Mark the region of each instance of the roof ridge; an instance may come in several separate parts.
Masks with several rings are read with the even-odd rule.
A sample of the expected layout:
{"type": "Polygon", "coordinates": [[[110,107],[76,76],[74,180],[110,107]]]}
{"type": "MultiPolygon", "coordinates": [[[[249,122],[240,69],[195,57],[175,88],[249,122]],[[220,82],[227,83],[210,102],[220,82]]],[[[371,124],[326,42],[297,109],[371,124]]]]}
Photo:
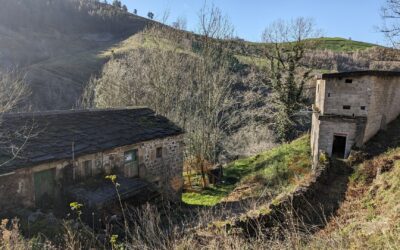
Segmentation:
{"type": "Polygon", "coordinates": [[[6,113],[2,114],[3,118],[14,117],[35,116],[47,116],[52,115],[71,114],[88,113],[105,112],[118,111],[139,110],[146,110],[150,111],[154,113],[155,112],[148,107],[134,106],[129,106],[131,107],[111,108],[106,108],[98,109],[94,108],[90,109],[81,109],[59,110],[40,111],[26,112],[16,112],[6,113]]]}
{"type": "Polygon", "coordinates": [[[373,76],[400,76],[400,71],[380,70],[357,70],[355,71],[344,71],[340,72],[326,73],[317,75],[317,79],[323,79],[330,78],[343,77],[362,76],[370,75],[373,76]]]}

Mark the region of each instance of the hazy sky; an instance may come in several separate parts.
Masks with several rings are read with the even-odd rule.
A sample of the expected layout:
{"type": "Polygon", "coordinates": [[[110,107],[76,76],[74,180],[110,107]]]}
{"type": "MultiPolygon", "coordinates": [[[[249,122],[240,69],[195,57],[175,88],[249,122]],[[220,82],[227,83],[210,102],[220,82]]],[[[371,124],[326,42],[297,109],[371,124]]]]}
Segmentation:
{"type": "MultiPolygon", "coordinates": [[[[381,25],[380,10],[384,0],[213,0],[208,0],[207,3],[213,3],[221,9],[231,20],[235,27],[236,33],[238,36],[251,41],[259,41],[263,30],[270,23],[278,19],[285,19],[289,20],[300,16],[313,18],[318,28],[322,29],[324,36],[350,38],[357,40],[382,44],[387,44],[382,34],[376,31],[376,27],[381,25]]],[[[192,31],[196,31],[196,27],[199,9],[203,6],[204,0],[122,0],[123,3],[127,5],[130,11],[136,8],[140,16],[146,16],[149,11],[152,11],[159,19],[166,10],[170,11],[169,24],[180,16],[186,17],[188,21],[188,29],[192,31]]]]}

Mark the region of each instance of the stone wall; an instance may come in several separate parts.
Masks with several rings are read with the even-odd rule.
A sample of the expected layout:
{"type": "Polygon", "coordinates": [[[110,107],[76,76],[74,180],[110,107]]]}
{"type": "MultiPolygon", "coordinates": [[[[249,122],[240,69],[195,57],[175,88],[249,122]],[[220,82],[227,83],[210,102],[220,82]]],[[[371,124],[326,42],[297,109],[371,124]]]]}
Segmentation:
{"type": "Polygon", "coordinates": [[[32,191],[30,187],[33,186],[31,175],[30,171],[24,170],[20,170],[22,171],[15,172],[5,175],[0,176],[0,213],[13,208],[18,207],[30,207],[34,205],[34,200],[32,195],[32,191]]]}
{"type": "Polygon", "coordinates": [[[400,79],[395,76],[377,76],[366,75],[347,78],[338,77],[318,80],[317,85],[317,93],[315,103],[312,129],[311,136],[313,160],[315,163],[321,150],[332,156],[332,150],[334,135],[342,135],[347,137],[345,156],[349,155],[351,149],[354,145],[361,146],[400,114],[400,79]]]}
{"type": "Polygon", "coordinates": [[[364,143],[368,141],[372,137],[381,129],[385,128],[387,124],[394,120],[400,113],[400,79],[396,77],[370,77],[370,81],[372,82],[372,94],[369,103],[368,120],[364,138],[364,143]]]}
{"type": "Polygon", "coordinates": [[[22,207],[35,207],[35,199],[34,174],[38,172],[55,169],[55,180],[57,192],[61,190],[66,181],[67,175],[69,169],[74,182],[82,182],[92,177],[103,178],[109,174],[119,174],[125,177],[132,177],[132,173],[124,166],[124,153],[133,150],[138,150],[139,177],[155,184],[163,195],[172,200],[180,200],[183,186],[183,136],[177,136],[154,140],[117,148],[93,154],[76,157],[75,159],[57,161],[17,170],[14,174],[0,176],[0,208],[22,207]],[[91,162],[91,169],[88,174],[84,165],[86,160],[91,162]],[[156,158],[156,149],[162,147],[162,157],[156,158]]]}
{"type": "MultiPolygon", "coordinates": [[[[319,116],[317,112],[313,112],[312,119],[312,125],[310,142],[311,144],[311,150],[313,159],[313,163],[315,163],[318,161],[319,153],[319,147],[320,149],[319,143],[320,125],[319,116]]],[[[313,164],[313,167],[315,167],[315,164],[313,164]]]]}
{"type": "Polygon", "coordinates": [[[342,116],[367,116],[368,110],[368,105],[370,97],[372,93],[372,88],[371,90],[372,83],[370,77],[361,77],[359,78],[353,78],[349,79],[341,78],[343,79],[337,78],[325,80],[319,80],[324,83],[325,87],[320,93],[321,97],[320,106],[323,102],[323,105],[320,109],[322,115],[333,115],[331,114],[342,116]],[[350,109],[344,109],[343,106],[350,106],[350,109]],[[346,80],[351,80],[351,83],[346,83],[346,80]],[[365,110],[362,110],[361,107],[365,107],[365,110]]]}
{"type": "Polygon", "coordinates": [[[336,117],[320,116],[318,123],[318,152],[322,151],[327,153],[331,158],[332,154],[333,142],[334,135],[341,135],[346,137],[345,157],[348,157],[353,146],[358,145],[362,142],[363,134],[365,123],[365,118],[358,118],[354,119],[342,117],[336,117]]]}

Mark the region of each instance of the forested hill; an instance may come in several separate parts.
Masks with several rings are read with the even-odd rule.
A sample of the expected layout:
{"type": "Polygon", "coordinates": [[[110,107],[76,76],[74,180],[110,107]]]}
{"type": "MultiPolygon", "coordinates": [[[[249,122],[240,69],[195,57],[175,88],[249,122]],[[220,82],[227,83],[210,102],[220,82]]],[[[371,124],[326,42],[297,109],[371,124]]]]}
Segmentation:
{"type": "Polygon", "coordinates": [[[16,68],[23,74],[32,91],[30,99],[35,110],[61,109],[69,109],[74,106],[77,98],[81,95],[83,88],[90,77],[101,69],[103,64],[110,58],[102,53],[131,35],[143,30],[152,21],[129,13],[117,7],[91,0],[0,0],[0,70],[16,68]]]}
{"type": "MultiPolygon", "coordinates": [[[[116,55],[121,55],[128,51],[140,47],[147,49],[143,44],[145,34],[138,34],[151,24],[157,23],[151,20],[129,13],[124,9],[94,0],[0,0],[0,70],[18,67],[24,76],[31,89],[30,101],[34,110],[67,109],[74,107],[83,90],[91,76],[99,74],[104,64],[116,55]],[[142,39],[136,39],[139,35],[142,39]]],[[[399,69],[400,56],[398,52],[370,44],[338,38],[319,38],[318,45],[315,49],[315,53],[309,53],[306,57],[311,66],[322,72],[333,71],[369,69],[399,69]]],[[[266,48],[265,44],[248,42],[238,39],[227,43],[232,54],[241,64],[253,67],[262,67],[267,65],[262,53],[266,48]]],[[[168,35],[158,42],[168,44],[169,48],[181,46],[185,42],[183,49],[191,53],[196,47],[195,43],[198,37],[186,32],[186,40],[180,44],[168,39],[168,35]]]]}
{"type": "Polygon", "coordinates": [[[100,33],[111,33],[115,35],[131,34],[140,30],[150,21],[140,17],[129,13],[125,10],[96,0],[1,0],[0,19],[0,24],[13,30],[22,30],[22,29],[46,33],[56,31],[64,34],[91,33],[95,32],[100,33]]]}

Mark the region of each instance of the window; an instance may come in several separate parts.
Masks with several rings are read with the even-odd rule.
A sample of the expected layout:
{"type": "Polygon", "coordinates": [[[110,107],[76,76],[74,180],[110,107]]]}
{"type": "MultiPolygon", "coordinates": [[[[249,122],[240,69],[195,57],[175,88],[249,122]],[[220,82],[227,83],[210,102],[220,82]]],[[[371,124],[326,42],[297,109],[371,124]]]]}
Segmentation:
{"type": "Polygon", "coordinates": [[[138,156],[137,158],[138,151],[136,150],[131,150],[133,151],[128,151],[124,153],[124,162],[126,163],[137,162],[137,160],[138,156]]]}
{"type": "Polygon", "coordinates": [[[345,83],[352,83],[354,81],[351,79],[347,79],[346,78],[345,83]]]}
{"type": "Polygon", "coordinates": [[[162,147],[158,147],[156,150],[156,158],[162,158],[162,147]]]}
{"type": "Polygon", "coordinates": [[[83,165],[85,176],[92,176],[92,161],[90,160],[86,160],[88,161],[85,161],[84,160],[83,165]]]}
{"type": "Polygon", "coordinates": [[[361,110],[366,110],[366,106],[361,106],[361,110]]]}
{"type": "Polygon", "coordinates": [[[155,181],[153,183],[156,187],[160,188],[161,186],[161,184],[159,180],[155,181]]]}
{"type": "Polygon", "coordinates": [[[328,93],[328,97],[331,97],[331,93],[328,93]]]}
{"type": "Polygon", "coordinates": [[[345,110],[350,110],[351,108],[352,107],[348,105],[344,105],[343,108],[345,110]]]}
{"type": "Polygon", "coordinates": [[[124,153],[124,165],[126,173],[129,177],[138,177],[139,175],[138,153],[138,150],[131,150],[133,151],[128,151],[124,153]]]}

